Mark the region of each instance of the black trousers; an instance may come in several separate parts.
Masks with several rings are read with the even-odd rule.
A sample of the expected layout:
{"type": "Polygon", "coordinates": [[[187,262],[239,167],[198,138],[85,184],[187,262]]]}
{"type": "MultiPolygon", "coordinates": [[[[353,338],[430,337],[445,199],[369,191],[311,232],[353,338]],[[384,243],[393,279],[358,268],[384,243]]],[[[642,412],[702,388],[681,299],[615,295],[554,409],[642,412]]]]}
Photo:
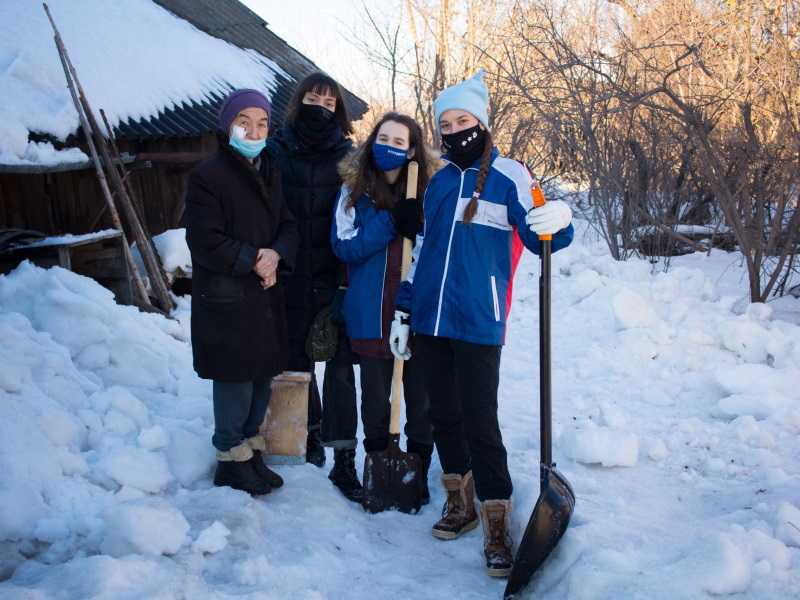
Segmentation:
{"type": "Polygon", "coordinates": [[[507,453],[503,443],[497,416],[498,408],[497,399],[501,347],[475,344],[446,338],[421,335],[414,335],[414,355],[422,367],[424,384],[430,401],[430,413],[435,444],[444,473],[464,474],[472,468],[477,497],[481,500],[510,499],[513,488],[507,465],[507,453]]]}
{"type": "Polygon", "coordinates": [[[344,330],[340,329],[337,350],[333,359],[325,363],[322,393],[322,402],[320,407],[319,393],[315,379],[311,383],[311,395],[315,397],[315,411],[316,420],[312,420],[312,403],[310,398],[309,405],[309,430],[313,432],[315,423],[317,429],[321,429],[321,439],[324,446],[336,449],[351,449],[356,447],[357,413],[355,378],[353,363],[354,357],[344,330]]]}
{"type": "MultiPolygon", "coordinates": [[[[375,358],[360,356],[361,414],[366,446],[372,440],[378,441],[387,438],[389,432],[391,390],[394,358],[375,358]]],[[[403,380],[403,394],[406,411],[405,433],[408,440],[421,444],[429,445],[433,443],[431,422],[428,413],[429,406],[427,394],[424,387],[418,361],[415,357],[404,363],[403,380]]]]}
{"type": "Polygon", "coordinates": [[[232,383],[228,382],[213,381],[213,401],[215,425],[215,430],[212,439],[212,443],[216,449],[225,452],[240,444],[243,440],[257,435],[266,413],[271,393],[271,378],[263,378],[253,381],[232,383]]]}

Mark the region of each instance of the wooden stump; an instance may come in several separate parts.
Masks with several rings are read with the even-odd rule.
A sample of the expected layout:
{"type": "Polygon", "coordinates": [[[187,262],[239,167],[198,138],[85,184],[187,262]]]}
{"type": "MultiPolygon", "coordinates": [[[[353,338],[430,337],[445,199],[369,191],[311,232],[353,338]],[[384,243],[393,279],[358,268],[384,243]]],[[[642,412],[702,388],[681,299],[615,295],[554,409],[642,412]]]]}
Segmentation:
{"type": "Polygon", "coordinates": [[[308,418],[308,399],[311,374],[306,372],[286,371],[272,379],[271,388],[271,395],[266,416],[260,430],[266,441],[266,462],[272,464],[304,464],[306,460],[306,450],[308,418]]]}

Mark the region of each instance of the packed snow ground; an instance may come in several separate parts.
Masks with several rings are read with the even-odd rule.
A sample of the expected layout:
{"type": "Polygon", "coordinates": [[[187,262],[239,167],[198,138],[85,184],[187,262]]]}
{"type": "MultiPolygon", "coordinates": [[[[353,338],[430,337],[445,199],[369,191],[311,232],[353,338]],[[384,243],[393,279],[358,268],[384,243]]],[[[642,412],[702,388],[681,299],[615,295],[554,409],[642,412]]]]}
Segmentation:
{"type": "MultiPolygon", "coordinates": [[[[0,279],[0,580],[0,596],[8,599],[171,598],[500,598],[505,584],[483,574],[480,529],[450,543],[435,540],[428,534],[443,501],[438,462],[431,469],[433,501],[417,515],[394,513],[369,515],[339,495],[321,470],[309,465],[280,468],[287,485],[262,499],[209,484],[215,461],[210,443],[212,416],[209,383],[197,379],[191,368],[187,301],[182,298],[176,322],[114,304],[110,293],[89,280],[57,268],[46,271],[26,264],[0,279]]],[[[574,245],[554,256],[553,308],[555,459],[578,493],[572,525],[531,590],[533,598],[690,600],[714,595],[779,600],[798,597],[800,571],[800,326],[794,298],[772,305],[747,305],[736,256],[723,253],[676,258],[669,273],[653,273],[645,260],[617,263],[580,229],[574,245]]],[[[501,369],[500,418],[515,486],[514,537],[518,542],[538,493],[537,259],[526,253],[517,274],[514,305],[501,369]]]]}

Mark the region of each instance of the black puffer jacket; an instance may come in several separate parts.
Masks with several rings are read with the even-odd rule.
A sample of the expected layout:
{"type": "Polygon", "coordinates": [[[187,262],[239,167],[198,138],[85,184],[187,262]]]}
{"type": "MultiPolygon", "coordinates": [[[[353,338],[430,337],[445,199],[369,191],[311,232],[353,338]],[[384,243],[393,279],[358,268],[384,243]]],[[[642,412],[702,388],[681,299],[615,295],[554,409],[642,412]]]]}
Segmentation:
{"type": "Polygon", "coordinates": [[[313,318],[321,308],[330,303],[338,286],[344,283],[345,266],[334,256],[330,243],[330,234],[335,203],[341,183],[336,164],[351,150],[352,142],[341,136],[324,144],[321,150],[308,149],[298,138],[290,126],[286,126],[268,140],[267,150],[281,172],[285,200],[296,220],[300,240],[294,272],[285,281],[289,335],[289,370],[310,370],[311,364],[305,352],[305,341],[313,318]]]}
{"type": "Polygon", "coordinates": [[[283,199],[279,173],[265,151],[261,155],[261,168],[266,178],[227,144],[227,140],[221,140],[219,152],[193,169],[189,177],[184,218],[187,242],[191,252],[193,268],[191,331],[195,371],[202,378],[233,382],[251,381],[257,378],[274,375],[286,369],[288,356],[283,272],[291,270],[294,262],[298,239],[295,222],[283,199]],[[278,284],[263,290],[259,278],[252,270],[259,248],[273,248],[280,256],[278,284]]]}

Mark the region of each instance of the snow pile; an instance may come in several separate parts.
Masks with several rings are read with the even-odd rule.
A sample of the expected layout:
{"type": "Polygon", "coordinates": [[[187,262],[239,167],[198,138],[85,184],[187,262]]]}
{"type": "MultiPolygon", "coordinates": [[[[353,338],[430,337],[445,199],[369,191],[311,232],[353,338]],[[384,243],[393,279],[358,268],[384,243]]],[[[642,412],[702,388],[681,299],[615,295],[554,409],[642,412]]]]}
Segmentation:
{"type": "Polygon", "coordinates": [[[567,432],[561,439],[561,446],[566,455],[576,461],[589,464],[598,463],[606,467],[620,466],[631,467],[636,465],[638,460],[639,442],[637,435],[618,431],[605,427],[593,427],[585,429],[567,432]]]}
{"type": "Polygon", "coordinates": [[[194,377],[184,331],[179,323],[114,304],[112,293],[92,281],[60,268],[43,270],[25,262],[0,281],[0,406],[3,434],[0,438],[0,502],[11,509],[0,511],[0,545],[15,542],[15,552],[0,554],[0,574],[7,574],[24,556],[34,555],[44,562],[60,562],[80,552],[102,552],[117,556],[131,553],[174,554],[186,543],[189,526],[179,510],[162,497],[175,492],[177,485],[206,484],[215,458],[208,442],[212,420],[208,386],[194,377]]]}
{"type": "Polygon", "coordinates": [[[50,236],[26,245],[29,247],[40,247],[67,244],[72,244],[106,238],[107,237],[113,237],[121,232],[116,229],[111,228],[83,234],[67,234],[56,236],[50,236]]]}
{"type": "MultiPolygon", "coordinates": [[[[153,240],[165,271],[170,281],[178,277],[191,277],[192,271],[191,255],[186,240],[185,228],[178,228],[165,231],[159,235],[153,236],[153,240]]],[[[135,241],[131,246],[131,252],[143,276],[146,272],[142,258],[135,241]]]]}
{"type": "Polygon", "coordinates": [[[169,504],[159,501],[142,500],[129,502],[112,508],[106,516],[106,535],[100,547],[102,553],[117,557],[129,554],[160,555],[171,555],[176,553],[184,543],[190,527],[182,513],[169,504]],[[159,535],[153,535],[155,531],[159,535]]]}
{"type": "MultiPolygon", "coordinates": [[[[254,87],[271,94],[275,89],[277,73],[289,78],[275,63],[252,50],[244,50],[208,35],[149,0],[131,0],[121,3],[98,0],[50,0],[49,6],[93,110],[104,109],[112,126],[124,121],[151,118],[182,103],[200,102],[226,93],[231,87],[254,87]]],[[[78,150],[55,151],[51,144],[28,142],[29,132],[45,133],[63,141],[78,128],[78,121],[53,38],[53,33],[40,2],[2,2],[0,6],[0,85],[3,101],[0,111],[0,162],[9,164],[81,162],[88,158],[78,150]]]]}
{"type": "Polygon", "coordinates": [[[224,549],[228,542],[226,538],[231,534],[230,530],[218,521],[214,521],[210,526],[202,531],[192,546],[193,551],[210,554],[218,552],[224,549]]]}
{"type": "MultiPolygon", "coordinates": [[[[78,148],[69,148],[58,150],[49,142],[27,142],[28,131],[21,128],[15,131],[11,128],[0,125],[0,163],[10,165],[29,165],[33,164],[48,165],[88,163],[90,157],[78,148]]],[[[0,110],[0,117],[3,115],[2,110],[0,110]]],[[[5,118],[13,118],[11,115],[5,118]]]]}

